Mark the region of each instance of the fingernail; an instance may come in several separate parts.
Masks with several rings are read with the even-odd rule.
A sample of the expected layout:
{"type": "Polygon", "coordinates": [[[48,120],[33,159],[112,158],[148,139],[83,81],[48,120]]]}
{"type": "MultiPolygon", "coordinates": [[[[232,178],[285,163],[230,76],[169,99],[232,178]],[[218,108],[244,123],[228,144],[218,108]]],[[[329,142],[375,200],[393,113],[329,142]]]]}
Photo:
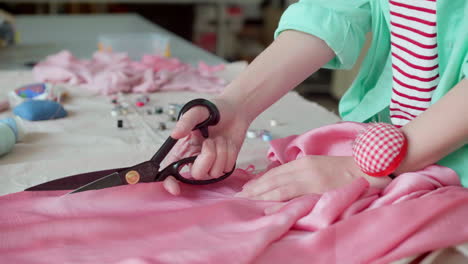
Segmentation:
{"type": "Polygon", "coordinates": [[[214,179],[215,178],[217,178],[221,176],[221,173],[220,172],[216,172],[216,173],[210,171],[209,176],[214,179]]]}

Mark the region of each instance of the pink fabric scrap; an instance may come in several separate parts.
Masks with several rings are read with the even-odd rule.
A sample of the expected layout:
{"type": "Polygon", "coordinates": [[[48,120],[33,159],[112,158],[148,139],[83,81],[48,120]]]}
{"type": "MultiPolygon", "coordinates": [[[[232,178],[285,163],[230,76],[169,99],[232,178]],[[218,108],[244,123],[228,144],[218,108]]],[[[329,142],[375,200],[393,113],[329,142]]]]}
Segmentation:
{"type": "Polygon", "coordinates": [[[214,73],[223,69],[224,65],[211,66],[201,63],[198,68],[182,62],[175,58],[170,58],[154,55],[144,55],[140,61],[133,61],[124,53],[103,52],[99,51],[94,54],[91,60],[80,60],[76,58],[68,51],[63,51],[48,57],[34,67],[33,72],[35,79],[40,82],[63,83],[73,85],[79,85],[95,92],[106,95],[122,92],[127,93],[144,93],[168,90],[186,90],[215,93],[221,91],[227,83],[218,77],[214,73]]]}
{"type": "MultiPolygon", "coordinates": [[[[176,263],[354,263],[383,263],[468,241],[468,191],[462,187],[456,173],[451,169],[434,165],[420,171],[400,175],[383,189],[370,188],[367,181],[361,178],[343,187],[323,194],[310,194],[283,203],[243,199],[232,196],[254,175],[238,168],[233,175],[223,182],[206,186],[183,185],[181,195],[175,198],[163,190],[161,183],[146,183],[85,192],[63,196],[66,191],[21,192],[0,197],[0,263],[114,263],[123,264],[176,263]],[[265,209],[284,204],[282,209],[272,214],[264,214],[265,209]]],[[[352,140],[366,125],[346,122],[319,128],[298,136],[293,136],[273,141],[268,156],[273,163],[285,163],[306,155],[350,155],[352,140]]]]}

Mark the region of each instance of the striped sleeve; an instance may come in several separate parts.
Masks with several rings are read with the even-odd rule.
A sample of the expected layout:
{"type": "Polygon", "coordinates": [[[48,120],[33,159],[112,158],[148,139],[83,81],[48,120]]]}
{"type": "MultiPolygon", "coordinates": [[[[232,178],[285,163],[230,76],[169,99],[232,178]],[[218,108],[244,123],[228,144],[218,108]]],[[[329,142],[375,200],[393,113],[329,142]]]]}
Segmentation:
{"type": "Polygon", "coordinates": [[[351,69],[358,57],[364,44],[366,33],[370,31],[371,27],[371,18],[369,0],[300,0],[299,2],[292,5],[284,12],[275,33],[276,38],[282,31],[289,30],[294,30],[299,31],[313,35],[325,41],[330,48],[334,51],[336,55],[325,67],[335,69],[351,69]]]}

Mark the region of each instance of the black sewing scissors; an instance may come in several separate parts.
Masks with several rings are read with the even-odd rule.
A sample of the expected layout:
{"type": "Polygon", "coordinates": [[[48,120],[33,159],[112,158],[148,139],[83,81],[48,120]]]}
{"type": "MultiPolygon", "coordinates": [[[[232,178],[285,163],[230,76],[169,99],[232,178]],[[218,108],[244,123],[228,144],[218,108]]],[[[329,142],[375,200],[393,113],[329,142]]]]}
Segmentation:
{"type": "MultiPolygon", "coordinates": [[[[233,173],[235,167],[229,172],[217,178],[206,180],[196,180],[183,177],[180,173],[182,168],[194,162],[197,156],[188,157],[172,163],[160,171],[160,165],[170,151],[174,146],[178,140],[169,136],[160,148],[150,160],[131,167],[93,172],[76,175],[63,178],[48,182],[26,189],[26,191],[53,190],[74,190],[70,193],[75,193],[84,191],[102,189],[116,186],[146,182],[162,181],[169,176],[174,176],[178,181],[189,184],[196,185],[202,185],[214,183],[224,180],[233,173]]],[[[196,99],[189,102],[182,107],[179,113],[177,120],[187,111],[193,107],[198,106],[205,106],[209,111],[210,115],[205,121],[198,124],[193,130],[199,129],[204,138],[208,138],[208,127],[215,125],[219,122],[220,118],[219,111],[215,105],[206,99],[196,99]]]]}

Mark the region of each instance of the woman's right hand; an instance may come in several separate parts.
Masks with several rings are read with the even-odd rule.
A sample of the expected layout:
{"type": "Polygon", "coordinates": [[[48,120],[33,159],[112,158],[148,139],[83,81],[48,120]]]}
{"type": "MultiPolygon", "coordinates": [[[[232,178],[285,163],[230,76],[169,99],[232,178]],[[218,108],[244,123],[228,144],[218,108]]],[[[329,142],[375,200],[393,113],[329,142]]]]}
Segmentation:
{"type": "MultiPolygon", "coordinates": [[[[336,54],[324,41],[312,35],[291,30],[287,30],[279,35],[273,43],[264,51],[234,80],[226,86],[221,95],[213,101],[220,111],[220,122],[216,125],[209,128],[209,139],[203,139],[198,131],[191,131],[197,124],[205,120],[208,116],[208,110],[202,107],[192,108],[183,115],[172,132],[172,137],[179,139],[178,146],[172,150],[173,161],[184,157],[191,156],[201,150],[200,154],[191,168],[192,177],[196,179],[205,179],[218,177],[227,172],[231,171],[251,121],[285,94],[333,58],[336,54]]],[[[180,191],[178,183],[173,177],[169,177],[164,183],[165,188],[172,194],[178,194],[180,191]]]]}
{"type": "MultiPolygon", "coordinates": [[[[173,130],[170,136],[179,141],[171,152],[167,158],[168,162],[173,162],[182,158],[198,154],[198,156],[191,168],[191,175],[194,179],[203,180],[219,177],[232,170],[236,162],[238,154],[245,138],[246,132],[250,124],[250,122],[244,113],[243,109],[238,109],[237,105],[227,99],[221,98],[211,100],[220,111],[220,120],[218,125],[208,127],[209,135],[207,139],[203,138],[198,130],[192,131],[195,126],[205,120],[209,117],[209,112],[205,107],[201,106],[194,107],[183,114],[173,130]]],[[[168,177],[164,182],[164,188],[173,195],[178,195],[180,192],[179,182],[173,177],[168,177]]]]}

